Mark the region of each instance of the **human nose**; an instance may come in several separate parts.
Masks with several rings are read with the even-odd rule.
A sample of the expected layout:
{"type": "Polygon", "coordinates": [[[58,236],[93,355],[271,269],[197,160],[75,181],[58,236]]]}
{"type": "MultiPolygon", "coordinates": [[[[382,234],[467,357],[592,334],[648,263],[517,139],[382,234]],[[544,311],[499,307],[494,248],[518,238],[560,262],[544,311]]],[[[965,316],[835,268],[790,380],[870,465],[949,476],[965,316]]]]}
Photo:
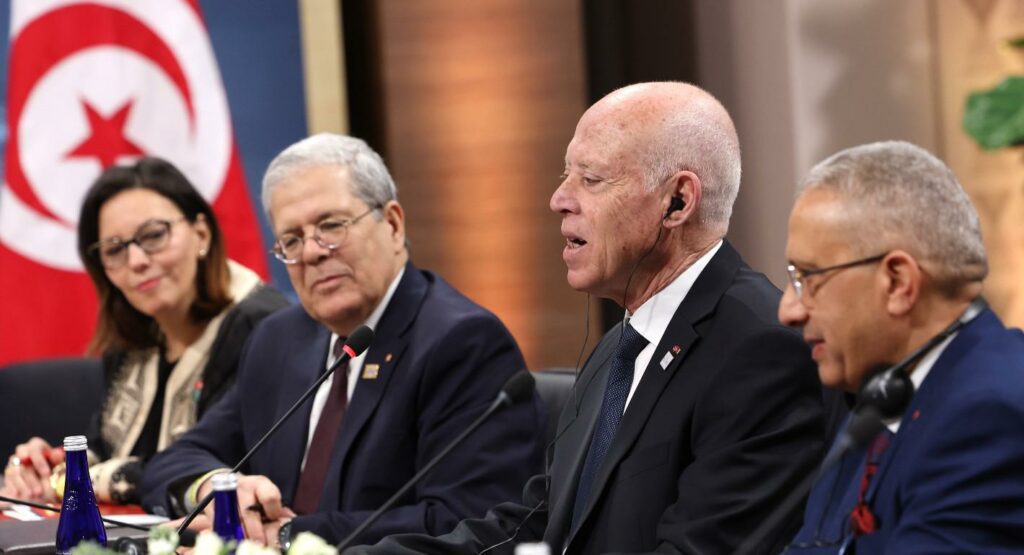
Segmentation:
{"type": "Polygon", "coordinates": [[[138,243],[133,241],[127,245],[125,251],[126,263],[130,268],[135,269],[144,268],[148,266],[150,261],[150,256],[138,243]]]}
{"type": "Polygon", "coordinates": [[[562,214],[578,212],[578,203],[575,199],[572,189],[572,185],[570,181],[570,177],[565,177],[553,193],[549,203],[549,207],[553,212],[562,214]]]}
{"type": "Polygon", "coordinates": [[[794,327],[800,327],[805,324],[808,317],[808,312],[806,306],[796,292],[791,282],[786,287],[780,300],[778,311],[778,318],[781,323],[787,326],[794,327]]]}
{"type": "Polygon", "coordinates": [[[306,263],[315,263],[328,257],[337,247],[330,247],[315,231],[310,235],[302,238],[302,242],[301,259],[306,263]]]}

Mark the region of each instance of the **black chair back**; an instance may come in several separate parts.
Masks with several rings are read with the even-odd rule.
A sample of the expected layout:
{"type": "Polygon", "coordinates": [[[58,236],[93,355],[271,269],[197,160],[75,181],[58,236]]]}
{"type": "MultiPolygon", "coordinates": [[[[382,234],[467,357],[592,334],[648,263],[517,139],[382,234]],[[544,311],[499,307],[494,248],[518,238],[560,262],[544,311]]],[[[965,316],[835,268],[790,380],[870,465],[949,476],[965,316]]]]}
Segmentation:
{"type": "Polygon", "coordinates": [[[554,438],[557,431],[557,425],[562,408],[571,398],[575,374],[572,368],[547,368],[534,372],[536,390],[548,412],[548,418],[545,432],[544,445],[548,446],[554,438]]]}
{"type": "Polygon", "coordinates": [[[92,358],[59,358],[20,363],[0,368],[0,458],[12,454],[16,446],[34,436],[39,436],[56,446],[68,435],[87,435],[93,417],[99,410],[104,399],[104,380],[101,360],[92,358]]]}

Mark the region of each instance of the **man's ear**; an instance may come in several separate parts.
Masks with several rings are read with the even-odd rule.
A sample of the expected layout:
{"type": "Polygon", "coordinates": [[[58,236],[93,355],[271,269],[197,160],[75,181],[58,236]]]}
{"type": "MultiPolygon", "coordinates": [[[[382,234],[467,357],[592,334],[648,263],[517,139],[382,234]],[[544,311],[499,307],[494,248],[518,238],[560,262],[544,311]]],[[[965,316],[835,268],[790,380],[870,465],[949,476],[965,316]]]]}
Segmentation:
{"type": "Polygon", "coordinates": [[[700,203],[702,191],[702,185],[699,177],[691,171],[681,170],[669,179],[671,196],[665,201],[663,223],[667,227],[676,227],[681,225],[692,217],[700,203]]]}
{"type": "Polygon", "coordinates": [[[404,210],[396,200],[391,200],[386,203],[382,209],[383,217],[391,229],[390,233],[393,244],[400,248],[404,249],[406,239],[404,219],[404,210]]]}
{"type": "Polygon", "coordinates": [[[908,314],[920,297],[924,274],[920,265],[914,257],[905,251],[897,249],[888,253],[880,263],[880,270],[879,279],[886,298],[886,308],[892,316],[902,316],[908,314]]]}

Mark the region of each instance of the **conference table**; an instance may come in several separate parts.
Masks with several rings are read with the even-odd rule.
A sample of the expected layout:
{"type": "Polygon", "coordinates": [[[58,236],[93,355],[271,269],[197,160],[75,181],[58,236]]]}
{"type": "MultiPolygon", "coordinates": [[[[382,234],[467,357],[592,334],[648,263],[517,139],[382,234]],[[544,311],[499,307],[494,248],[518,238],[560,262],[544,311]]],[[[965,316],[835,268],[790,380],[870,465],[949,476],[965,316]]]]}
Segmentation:
{"type": "MultiPolygon", "coordinates": [[[[13,512],[3,511],[0,515],[0,555],[52,555],[55,550],[54,542],[59,517],[58,513],[34,509],[23,508],[13,512]],[[21,520],[35,516],[37,520],[21,520]]],[[[125,521],[132,524],[149,525],[166,519],[145,514],[139,506],[121,506],[100,504],[100,511],[103,516],[125,521]]],[[[147,536],[146,532],[130,528],[107,525],[108,546],[112,546],[115,540],[123,537],[142,538],[147,536]]]]}

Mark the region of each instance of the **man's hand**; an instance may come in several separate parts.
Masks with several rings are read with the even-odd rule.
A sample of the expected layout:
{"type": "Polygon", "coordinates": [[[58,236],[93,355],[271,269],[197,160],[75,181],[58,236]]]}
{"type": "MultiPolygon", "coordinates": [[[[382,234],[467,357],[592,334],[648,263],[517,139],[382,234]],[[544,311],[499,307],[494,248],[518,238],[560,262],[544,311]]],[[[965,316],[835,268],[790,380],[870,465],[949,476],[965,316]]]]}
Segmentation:
{"type": "MultiPolygon", "coordinates": [[[[237,495],[242,522],[246,538],[267,545],[277,545],[276,533],[283,521],[295,516],[293,512],[282,505],[280,490],[269,478],[261,475],[250,476],[238,474],[237,495]]],[[[212,489],[211,480],[207,479],[198,489],[198,498],[202,500],[212,489]]],[[[204,511],[211,523],[213,519],[214,503],[210,503],[204,511]]]]}
{"type": "Polygon", "coordinates": [[[50,444],[41,438],[35,437],[26,442],[17,446],[14,454],[9,457],[4,472],[4,494],[13,497],[51,502],[57,501],[56,496],[49,482],[52,466],[63,461],[63,451],[51,448],[50,444]]]}

